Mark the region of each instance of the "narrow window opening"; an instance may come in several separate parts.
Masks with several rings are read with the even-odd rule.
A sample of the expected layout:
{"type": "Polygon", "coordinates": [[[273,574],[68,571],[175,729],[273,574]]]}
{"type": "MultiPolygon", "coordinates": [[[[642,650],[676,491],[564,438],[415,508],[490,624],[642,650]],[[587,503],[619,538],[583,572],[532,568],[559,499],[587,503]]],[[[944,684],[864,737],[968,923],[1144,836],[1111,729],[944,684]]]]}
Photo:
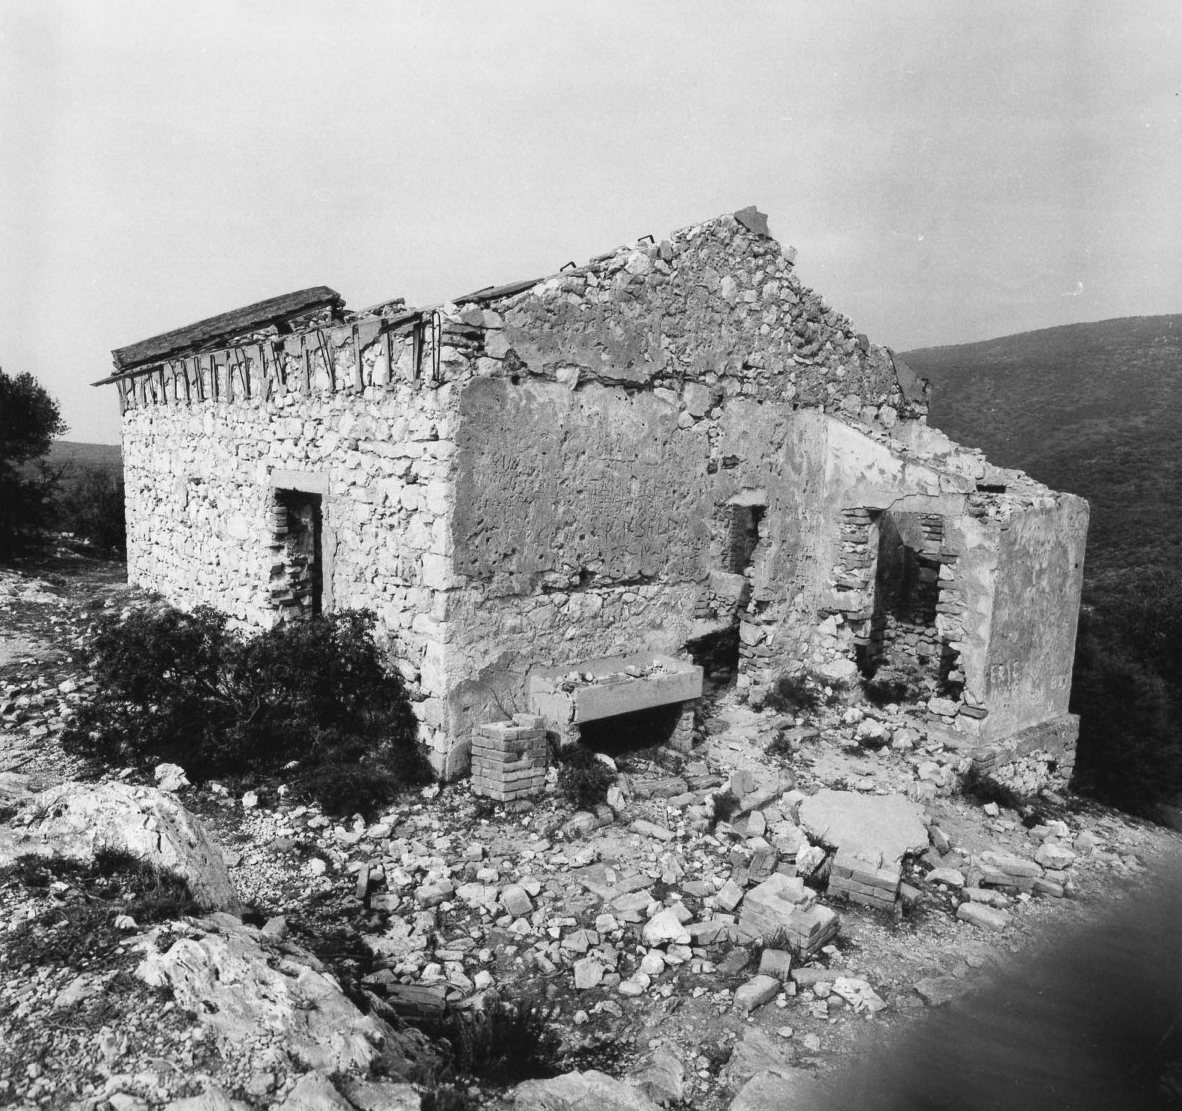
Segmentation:
{"type": "Polygon", "coordinates": [[[728,505],[724,507],[723,526],[723,570],[735,574],[745,574],[752,565],[753,557],[760,540],[760,526],[767,507],[760,505],[728,505]]]}
{"type": "Polygon", "coordinates": [[[714,520],[717,566],[695,616],[713,628],[687,643],[686,648],[694,662],[704,669],[704,705],[733,688],[737,682],[743,651],[740,635],[740,624],[752,598],[755,560],[767,507],[762,504],[727,504],[717,506],[714,520]]]}

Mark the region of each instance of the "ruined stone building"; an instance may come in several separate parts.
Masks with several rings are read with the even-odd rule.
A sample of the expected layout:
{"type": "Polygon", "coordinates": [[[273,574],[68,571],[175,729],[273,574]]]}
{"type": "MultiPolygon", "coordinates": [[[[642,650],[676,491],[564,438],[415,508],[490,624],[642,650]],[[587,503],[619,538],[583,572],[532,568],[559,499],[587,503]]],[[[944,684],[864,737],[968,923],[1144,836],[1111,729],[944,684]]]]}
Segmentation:
{"type": "Polygon", "coordinates": [[[396,301],[355,314],[327,287],[277,297],[113,352],[123,414],[130,579],[185,608],[207,602],[256,627],[336,607],[373,609],[392,660],[407,679],[436,766],[450,776],[465,771],[473,726],[531,709],[578,716],[576,685],[661,679],[681,693],[616,700],[620,712],[693,695],[678,661],[695,659],[757,700],[777,676],[806,669],[841,683],[885,669],[920,682],[933,728],[978,755],[1047,747],[1070,763],[1076,729],[1067,709],[1088,512],[1086,502],[990,464],[926,424],[927,385],[805,286],[755,208],[679,230],[664,241],[641,240],[544,279],[485,289],[421,310],[396,301]]]}

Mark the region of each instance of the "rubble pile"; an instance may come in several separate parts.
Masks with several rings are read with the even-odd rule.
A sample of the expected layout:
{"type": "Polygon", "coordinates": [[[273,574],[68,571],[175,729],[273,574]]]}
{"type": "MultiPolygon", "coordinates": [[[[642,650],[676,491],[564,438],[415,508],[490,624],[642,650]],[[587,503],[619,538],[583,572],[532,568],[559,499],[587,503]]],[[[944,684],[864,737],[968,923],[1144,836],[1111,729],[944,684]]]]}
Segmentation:
{"type": "MultiPolygon", "coordinates": [[[[1078,808],[1043,790],[1020,813],[959,795],[965,760],[904,707],[857,705],[849,693],[796,716],[722,701],[691,756],[652,750],[624,755],[606,804],[575,813],[558,788],[556,768],[543,769],[535,724],[525,718],[484,728],[476,755],[506,768],[529,759],[530,798],[495,799],[481,780],[426,788],[372,819],[333,819],[272,784],[191,786],[176,766],[161,766],[152,788],[126,770],[97,785],[57,790],[157,804],[194,812],[217,845],[235,894],[254,913],[249,925],[223,914],[147,929],[125,922],[117,950],[129,970],[172,991],[150,1035],[121,1037],[118,1018],[84,1035],[68,1034],[70,1017],[115,998],[113,971],[5,967],[0,990],[0,1038],[36,1023],[50,1040],[44,1061],[0,1059],[0,1102],[47,1107],[68,1073],[93,1111],[270,1107],[418,1107],[426,1089],[409,1067],[433,1060],[431,1046],[413,1027],[527,998],[543,998],[562,1037],[562,1075],[520,1085],[513,1106],[651,1107],[679,1102],[712,1111],[789,1105],[790,1094],[814,1090],[835,1056],[853,1047],[864,1024],[891,1023],[915,1008],[942,1005],[972,988],[972,974],[1101,877],[1133,875],[1145,835],[1114,817],[1078,808]],[[262,1010],[241,1010],[234,985],[250,984],[262,1010]],[[204,1071],[151,1064],[170,1055],[204,1071]]],[[[25,838],[42,826],[19,817],[54,765],[52,738],[84,687],[84,677],[64,657],[34,667],[20,655],[2,669],[0,797],[9,813],[2,833],[25,838]],[[29,740],[39,745],[35,776],[25,771],[29,740]]],[[[32,892],[6,873],[0,881],[0,919],[10,935],[48,908],[73,905],[69,882],[32,892]]],[[[474,1097],[493,1107],[515,1093],[483,1085],[474,1097]]]]}

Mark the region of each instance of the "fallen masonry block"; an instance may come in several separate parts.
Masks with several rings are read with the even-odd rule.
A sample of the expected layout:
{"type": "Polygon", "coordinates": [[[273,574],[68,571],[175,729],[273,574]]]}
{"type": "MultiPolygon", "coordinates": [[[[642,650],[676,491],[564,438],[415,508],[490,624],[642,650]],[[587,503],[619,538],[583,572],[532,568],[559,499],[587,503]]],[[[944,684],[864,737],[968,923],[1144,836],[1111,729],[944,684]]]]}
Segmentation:
{"type": "Polygon", "coordinates": [[[981,884],[1009,891],[1031,891],[1036,881],[1036,877],[1012,875],[990,865],[982,864],[978,866],[981,884]]]}
{"type": "Polygon", "coordinates": [[[520,885],[512,884],[505,887],[500,894],[500,900],[506,911],[517,918],[526,916],[533,912],[533,905],[527,892],[520,885]]]}
{"type": "Polygon", "coordinates": [[[598,986],[602,981],[607,970],[602,963],[591,956],[577,961],[573,964],[574,980],[574,985],[577,990],[587,990],[598,986]]]}
{"type": "Polygon", "coordinates": [[[755,788],[740,796],[739,804],[734,812],[734,817],[737,818],[763,807],[779,798],[788,788],[788,784],[782,782],[755,788]]]}
{"type": "Polygon", "coordinates": [[[442,1016],[446,1003],[446,985],[398,984],[389,984],[386,989],[386,1001],[400,1016],[413,1019],[436,1019],[442,1016]]]}
{"type": "Polygon", "coordinates": [[[748,893],[743,903],[738,926],[740,936],[752,940],[776,936],[782,932],[787,941],[805,956],[813,954],[838,933],[839,920],[834,911],[815,903],[815,893],[805,887],[799,878],[791,878],[777,873],[748,893]]]}
{"type": "Polygon", "coordinates": [[[1017,878],[1040,878],[1042,874],[1042,867],[1037,863],[1007,852],[989,850],[981,854],[981,863],[996,869],[1005,874],[1017,878]]]}
{"type": "Polygon", "coordinates": [[[758,970],[760,974],[774,977],[782,982],[787,982],[791,977],[792,956],[790,952],[784,950],[766,949],[762,953],[758,970]]]}
{"type": "Polygon", "coordinates": [[[927,876],[928,881],[932,883],[942,883],[950,887],[961,888],[965,887],[965,876],[960,870],[951,868],[935,868],[927,876]]]}
{"type": "Polygon", "coordinates": [[[746,1014],[769,1002],[778,995],[782,987],[782,982],[772,975],[758,975],[735,990],[733,1003],[736,1010],[746,1014]]]}
{"type": "Polygon", "coordinates": [[[1077,854],[1064,846],[1052,843],[1043,843],[1035,853],[1035,861],[1041,866],[1048,869],[1059,870],[1069,867],[1074,863],[1077,854]]]}
{"type": "Polygon", "coordinates": [[[838,977],[833,983],[833,992],[847,1002],[855,1013],[867,1012],[873,1014],[885,1008],[887,1004],[873,989],[867,980],[859,978],[838,977]]]}
{"type": "Polygon", "coordinates": [[[710,921],[690,923],[686,927],[690,935],[692,944],[698,946],[707,946],[720,943],[728,938],[728,923],[724,921],[708,920],[710,921]]]}
{"type": "Polygon", "coordinates": [[[1010,906],[1010,898],[1000,892],[984,888],[965,887],[962,892],[963,897],[971,902],[1001,908],[1010,906]]]}
{"type": "Polygon", "coordinates": [[[1008,913],[979,903],[967,902],[961,904],[958,908],[956,916],[959,920],[988,929],[997,930],[1003,929],[1010,923],[1011,917],[1008,913]]]}
{"type": "Polygon", "coordinates": [[[643,940],[647,946],[655,946],[669,943],[680,944],[690,944],[692,937],[673,908],[667,908],[660,911],[647,922],[642,931],[643,940]]]}
{"type": "Polygon", "coordinates": [[[937,1007],[945,1005],[970,990],[964,981],[951,976],[933,976],[917,981],[913,986],[915,991],[928,1006],[937,1007]]]}
{"type": "Polygon", "coordinates": [[[644,819],[636,819],[631,824],[630,828],[633,832],[665,842],[675,839],[675,834],[666,828],[644,819]]]}
{"type": "Polygon", "coordinates": [[[856,903],[873,906],[890,907],[895,904],[901,881],[901,872],[897,866],[879,866],[880,858],[876,855],[870,860],[865,853],[861,855],[839,852],[832,862],[829,884],[829,893],[845,897],[856,903]]]}
{"type": "Polygon", "coordinates": [[[820,983],[832,983],[840,973],[834,970],[817,967],[799,967],[793,969],[790,974],[791,979],[799,988],[810,988],[820,983]]]}
{"type": "Polygon", "coordinates": [[[732,878],[714,895],[715,905],[728,912],[734,910],[742,900],[744,896],[743,890],[732,878]]]}
{"type": "Polygon", "coordinates": [[[756,849],[752,856],[749,866],[749,881],[756,883],[762,882],[775,872],[779,863],[779,853],[774,847],[768,846],[756,849]]]}

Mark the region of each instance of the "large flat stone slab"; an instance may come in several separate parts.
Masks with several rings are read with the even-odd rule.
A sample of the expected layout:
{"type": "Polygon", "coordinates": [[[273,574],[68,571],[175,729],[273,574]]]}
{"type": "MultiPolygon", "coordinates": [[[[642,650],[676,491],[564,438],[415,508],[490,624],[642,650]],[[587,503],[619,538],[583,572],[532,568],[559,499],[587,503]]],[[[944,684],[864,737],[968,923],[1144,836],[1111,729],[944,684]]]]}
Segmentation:
{"type": "Polygon", "coordinates": [[[653,653],[583,661],[569,666],[534,669],[529,678],[530,699],[536,711],[559,725],[569,721],[584,723],[655,707],[697,699],[703,691],[703,668],[688,661],[653,653]]]}
{"type": "Polygon", "coordinates": [[[782,1066],[772,1069],[766,1069],[754,1075],[742,1088],[730,1106],[730,1111],[818,1111],[828,1105],[825,1092],[813,1074],[803,1069],[790,1066],[782,1066]]]}
{"type": "Polygon", "coordinates": [[[659,1111],[659,1106],[638,1089],[595,1070],[583,1072],[570,1072],[547,1080],[529,1080],[518,1085],[508,1096],[509,1104],[518,1111],[659,1111]]]}
{"type": "Polygon", "coordinates": [[[928,846],[929,837],[922,807],[900,795],[873,796],[825,788],[803,800],[799,807],[800,823],[810,837],[846,855],[868,860],[878,858],[880,866],[897,867],[905,855],[921,851],[928,846]]]}

